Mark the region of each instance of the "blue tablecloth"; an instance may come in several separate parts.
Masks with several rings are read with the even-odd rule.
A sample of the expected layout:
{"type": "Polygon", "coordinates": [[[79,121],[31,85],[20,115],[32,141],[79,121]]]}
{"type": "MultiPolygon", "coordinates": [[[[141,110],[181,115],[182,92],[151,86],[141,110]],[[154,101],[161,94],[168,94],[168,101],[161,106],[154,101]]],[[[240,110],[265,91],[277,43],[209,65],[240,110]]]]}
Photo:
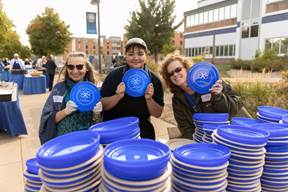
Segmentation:
{"type": "Polygon", "coordinates": [[[3,81],[7,81],[8,82],[10,78],[10,72],[7,70],[3,70],[5,71],[0,72],[0,80],[3,81]]]}
{"type": "Polygon", "coordinates": [[[6,131],[9,135],[14,136],[20,135],[27,134],[27,132],[24,120],[20,109],[18,99],[17,101],[7,102],[0,102],[0,129],[2,129],[6,131]]]}
{"type": "Polygon", "coordinates": [[[26,94],[36,94],[45,93],[46,91],[46,77],[43,75],[35,77],[27,75],[26,74],[24,78],[23,89],[23,93],[26,94]]]}
{"type": "Polygon", "coordinates": [[[17,84],[19,89],[22,89],[23,88],[24,74],[16,74],[10,73],[9,81],[12,82],[18,83],[17,84]]]}

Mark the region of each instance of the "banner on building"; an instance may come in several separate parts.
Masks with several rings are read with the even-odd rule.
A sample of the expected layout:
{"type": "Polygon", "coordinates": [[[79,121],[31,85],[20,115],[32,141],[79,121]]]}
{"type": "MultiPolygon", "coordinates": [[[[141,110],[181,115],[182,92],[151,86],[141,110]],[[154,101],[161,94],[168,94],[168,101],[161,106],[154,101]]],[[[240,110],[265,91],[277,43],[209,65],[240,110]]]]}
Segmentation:
{"type": "Polygon", "coordinates": [[[86,12],[86,22],[87,30],[87,34],[95,34],[97,33],[96,26],[96,13],[90,12],[86,12]]]}

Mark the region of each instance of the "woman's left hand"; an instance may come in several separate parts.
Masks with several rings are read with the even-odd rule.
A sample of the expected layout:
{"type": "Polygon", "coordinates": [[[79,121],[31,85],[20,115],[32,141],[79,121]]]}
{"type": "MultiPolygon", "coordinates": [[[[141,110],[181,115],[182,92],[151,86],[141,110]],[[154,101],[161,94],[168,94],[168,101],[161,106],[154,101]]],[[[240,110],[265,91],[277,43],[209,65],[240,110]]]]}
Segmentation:
{"type": "Polygon", "coordinates": [[[223,88],[222,81],[223,80],[217,80],[215,84],[209,89],[212,94],[217,95],[221,93],[222,93],[223,88]]]}
{"type": "Polygon", "coordinates": [[[147,87],[145,94],[145,99],[149,100],[150,99],[151,99],[154,94],[154,88],[152,83],[150,83],[147,87]]]}
{"type": "Polygon", "coordinates": [[[103,110],[102,104],[101,101],[99,102],[94,106],[93,111],[94,114],[100,114],[103,110]]]}

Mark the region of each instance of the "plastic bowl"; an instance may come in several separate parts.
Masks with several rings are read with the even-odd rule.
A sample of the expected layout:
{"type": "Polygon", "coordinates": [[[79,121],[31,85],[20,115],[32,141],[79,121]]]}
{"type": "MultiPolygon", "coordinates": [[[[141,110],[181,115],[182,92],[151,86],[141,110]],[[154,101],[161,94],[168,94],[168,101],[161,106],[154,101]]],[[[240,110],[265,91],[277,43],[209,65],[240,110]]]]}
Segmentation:
{"type": "Polygon", "coordinates": [[[288,136],[288,125],[276,123],[259,123],[261,124],[257,124],[251,125],[251,127],[259,129],[262,129],[270,133],[270,137],[281,137],[288,136]]]}
{"type": "Polygon", "coordinates": [[[38,164],[41,166],[49,168],[64,168],[69,167],[80,164],[88,160],[93,157],[97,153],[99,145],[100,139],[100,134],[94,131],[77,131],[75,132],[69,133],[55,138],[42,145],[39,149],[36,156],[38,164]]]}
{"type": "Polygon", "coordinates": [[[200,143],[192,143],[194,144],[189,144],[176,148],[173,153],[176,159],[177,159],[182,162],[193,165],[200,166],[219,166],[225,164],[228,160],[231,155],[230,149],[226,147],[221,145],[216,144],[200,143]]]}
{"type": "Polygon", "coordinates": [[[282,119],[282,116],[288,114],[288,110],[278,107],[270,106],[258,106],[257,108],[259,115],[264,117],[265,119],[265,117],[269,119],[277,119],[278,121],[282,119]]]}
{"type": "Polygon", "coordinates": [[[30,158],[32,159],[28,159],[26,162],[26,165],[28,172],[32,173],[37,175],[39,170],[39,166],[37,162],[36,158],[30,158]]]}
{"type": "Polygon", "coordinates": [[[147,180],[155,178],[161,175],[165,172],[170,156],[170,150],[168,146],[162,143],[153,140],[147,139],[127,139],[111,143],[105,148],[104,157],[104,167],[107,172],[116,177],[121,179],[130,180],[147,180]]]}
{"type": "Polygon", "coordinates": [[[252,124],[263,123],[263,121],[256,119],[245,117],[232,117],[231,124],[234,125],[249,126],[254,125],[252,124]]]}
{"type": "Polygon", "coordinates": [[[228,120],[229,114],[227,113],[195,113],[192,117],[193,120],[195,121],[199,121],[204,123],[205,122],[209,123],[210,122],[227,122],[228,120]]]}

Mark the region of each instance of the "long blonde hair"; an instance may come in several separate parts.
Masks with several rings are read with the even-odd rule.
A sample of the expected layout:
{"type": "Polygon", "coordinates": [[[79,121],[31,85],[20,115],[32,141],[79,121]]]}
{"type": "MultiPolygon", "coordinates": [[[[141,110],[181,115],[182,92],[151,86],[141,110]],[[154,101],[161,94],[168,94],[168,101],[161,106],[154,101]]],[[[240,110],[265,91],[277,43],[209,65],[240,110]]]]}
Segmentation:
{"type": "Polygon", "coordinates": [[[95,84],[97,83],[97,81],[93,67],[87,59],[87,55],[83,52],[72,52],[67,56],[66,61],[63,67],[60,72],[59,76],[58,81],[61,81],[61,76],[64,75],[64,81],[66,81],[67,80],[69,76],[68,75],[67,68],[68,62],[71,57],[83,57],[84,59],[85,64],[88,70],[87,71],[84,78],[91,82],[95,84]]]}

